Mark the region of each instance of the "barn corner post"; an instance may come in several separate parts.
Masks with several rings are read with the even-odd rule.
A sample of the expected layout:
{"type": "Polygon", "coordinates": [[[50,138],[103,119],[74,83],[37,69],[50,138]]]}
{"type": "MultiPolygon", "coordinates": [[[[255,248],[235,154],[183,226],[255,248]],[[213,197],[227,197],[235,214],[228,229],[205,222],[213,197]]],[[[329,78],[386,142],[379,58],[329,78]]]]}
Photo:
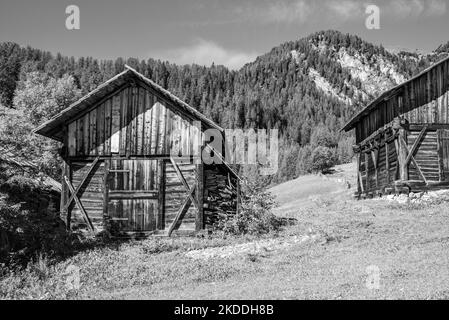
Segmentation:
{"type": "Polygon", "coordinates": [[[61,170],[61,188],[60,217],[63,221],[66,227],[66,230],[71,230],[71,218],[70,214],[69,209],[66,205],[69,198],[69,192],[68,187],[65,181],[66,177],[70,179],[70,163],[68,157],[68,143],[67,130],[67,126],[64,126],[63,130],[63,145],[60,151],[60,156],[62,161],[61,170]]]}
{"type": "Polygon", "coordinates": [[[398,164],[399,170],[399,179],[401,182],[405,182],[409,180],[409,176],[407,159],[408,155],[407,144],[407,129],[406,127],[407,121],[403,119],[396,118],[393,123],[393,128],[397,133],[397,137],[398,141],[397,146],[398,164]]]}

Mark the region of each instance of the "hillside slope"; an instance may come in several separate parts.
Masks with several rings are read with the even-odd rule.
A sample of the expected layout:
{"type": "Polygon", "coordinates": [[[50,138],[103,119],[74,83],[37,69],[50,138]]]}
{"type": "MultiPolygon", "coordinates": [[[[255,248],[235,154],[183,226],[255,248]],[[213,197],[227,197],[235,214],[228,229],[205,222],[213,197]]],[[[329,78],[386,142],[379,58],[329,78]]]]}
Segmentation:
{"type": "Polygon", "coordinates": [[[448,203],[429,206],[407,205],[379,200],[354,201],[342,181],[351,178],[349,166],[328,177],[308,176],[272,188],[280,205],[276,213],[297,218],[297,224],[287,227],[278,234],[260,238],[255,237],[147,239],[85,250],[52,265],[42,259],[25,271],[0,277],[0,298],[69,299],[445,299],[449,298],[449,246],[448,203]],[[73,280],[72,270],[79,272],[79,287],[68,286],[73,280]]]}

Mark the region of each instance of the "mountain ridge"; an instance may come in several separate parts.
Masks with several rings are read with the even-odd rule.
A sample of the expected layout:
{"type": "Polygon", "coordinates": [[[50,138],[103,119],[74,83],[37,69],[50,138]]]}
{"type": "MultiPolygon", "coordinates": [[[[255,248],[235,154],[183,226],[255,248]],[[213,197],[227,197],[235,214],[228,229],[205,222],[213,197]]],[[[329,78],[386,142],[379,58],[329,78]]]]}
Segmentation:
{"type": "Polygon", "coordinates": [[[298,164],[302,151],[310,153],[313,137],[320,130],[328,131],[333,138],[328,146],[335,149],[339,162],[349,161],[351,155],[352,135],[340,133],[339,129],[359,110],[378,95],[415,75],[449,53],[449,43],[440,45],[433,53],[427,55],[402,51],[392,53],[381,45],[374,45],[357,36],[333,30],[315,32],[306,37],[277,46],[236,71],[220,65],[205,66],[195,65],[180,65],[153,59],[143,60],[118,58],[114,60],[99,60],[88,57],[81,57],[77,59],[28,47],[24,48],[14,43],[0,43],[0,103],[13,108],[15,93],[31,72],[43,72],[57,79],[69,73],[74,79],[84,95],[123,70],[125,62],[203,113],[224,128],[278,128],[281,136],[280,169],[277,180],[289,179],[307,171],[298,164]]]}

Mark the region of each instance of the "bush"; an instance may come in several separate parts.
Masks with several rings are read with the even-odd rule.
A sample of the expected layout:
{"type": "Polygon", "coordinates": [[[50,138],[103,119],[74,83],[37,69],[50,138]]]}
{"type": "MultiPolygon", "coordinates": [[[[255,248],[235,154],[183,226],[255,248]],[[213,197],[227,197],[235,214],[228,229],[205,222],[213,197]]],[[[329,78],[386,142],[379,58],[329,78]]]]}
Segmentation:
{"type": "Polygon", "coordinates": [[[353,137],[344,137],[339,141],[337,149],[338,159],[338,160],[340,164],[350,163],[354,157],[353,146],[355,142],[353,137]]]}
{"type": "Polygon", "coordinates": [[[330,168],[334,166],[336,163],[336,159],[334,151],[332,149],[325,147],[320,146],[316,148],[315,148],[312,153],[312,168],[313,172],[319,172],[324,173],[328,172],[330,168]]]}
{"type": "Polygon", "coordinates": [[[246,182],[242,184],[241,207],[237,215],[220,218],[216,228],[225,234],[240,235],[248,234],[255,235],[261,235],[279,230],[283,224],[283,221],[272,213],[272,209],[275,205],[274,197],[262,187],[256,183],[250,183],[246,182]]]}
{"type": "Polygon", "coordinates": [[[22,176],[12,176],[6,182],[0,183],[0,264],[4,264],[10,266],[25,266],[39,255],[44,255],[49,258],[64,257],[71,255],[79,240],[77,236],[66,232],[65,227],[55,211],[55,207],[40,205],[36,203],[44,204],[43,198],[46,194],[45,189],[33,180],[22,176]]]}
{"type": "Polygon", "coordinates": [[[336,141],[336,135],[330,131],[327,127],[323,126],[317,126],[313,131],[310,144],[315,148],[321,146],[321,147],[334,148],[336,147],[338,143],[336,141]]]}
{"type": "Polygon", "coordinates": [[[296,172],[297,176],[310,173],[312,172],[312,156],[313,148],[309,145],[307,145],[299,149],[296,168],[296,172]]]}

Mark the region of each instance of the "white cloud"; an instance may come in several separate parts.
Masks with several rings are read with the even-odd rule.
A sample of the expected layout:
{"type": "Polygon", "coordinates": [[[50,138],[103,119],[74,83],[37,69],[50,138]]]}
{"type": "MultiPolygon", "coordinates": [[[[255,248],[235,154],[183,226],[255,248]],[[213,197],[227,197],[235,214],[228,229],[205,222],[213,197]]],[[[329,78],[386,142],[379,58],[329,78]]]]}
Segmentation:
{"type": "Polygon", "coordinates": [[[193,63],[201,65],[210,66],[213,62],[216,65],[224,65],[231,69],[237,69],[241,67],[246,63],[253,61],[257,57],[257,53],[253,52],[246,52],[229,49],[226,49],[214,42],[201,39],[197,39],[192,45],[150,53],[151,57],[163,60],[167,60],[174,63],[181,64],[191,64],[193,63]]]}
{"type": "Polygon", "coordinates": [[[319,20],[319,19],[328,20],[335,22],[345,22],[360,19],[364,19],[366,6],[372,4],[378,5],[381,9],[381,13],[391,18],[399,19],[440,16],[446,14],[447,8],[446,0],[348,0],[267,0],[265,1],[257,1],[257,4],[246,2],[234,7],[234,14],[244,20],[248,20],[255,21],[266,24],[275,23],[302,24],[319,20]]]}

